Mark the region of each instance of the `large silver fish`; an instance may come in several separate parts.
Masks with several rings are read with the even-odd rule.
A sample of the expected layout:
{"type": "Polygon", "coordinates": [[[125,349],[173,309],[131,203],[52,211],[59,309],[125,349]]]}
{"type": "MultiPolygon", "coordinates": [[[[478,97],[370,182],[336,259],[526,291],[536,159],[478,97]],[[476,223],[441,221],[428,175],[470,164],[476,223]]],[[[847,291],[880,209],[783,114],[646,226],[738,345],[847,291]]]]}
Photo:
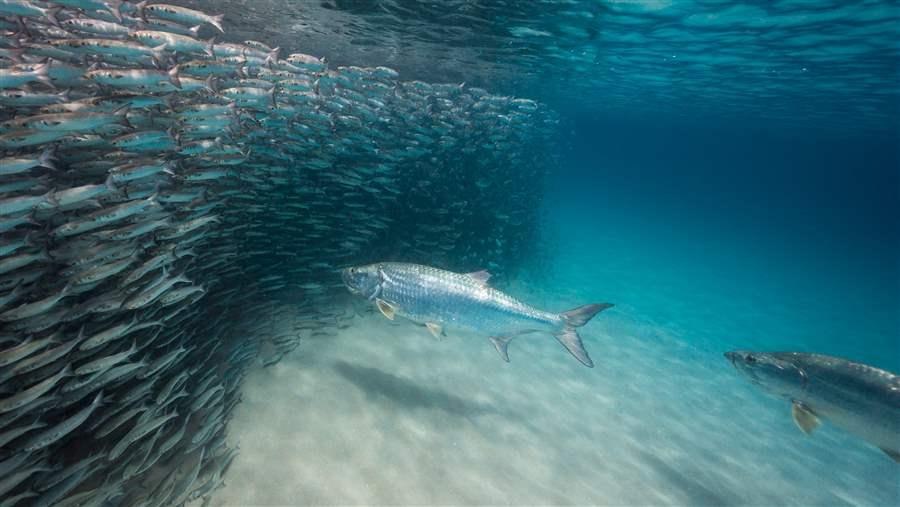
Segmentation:
{"type": "Polygon", "coordinates": [[[900,376],[881,369],[831,356],[792,352],[757,352],[736,351],[724,353],[726,358],[753,383],[774,395],[788,399],[791,403],[793,420],[804,433],[809,434],[820,424],[819,418],[823,418],[879,448],[896,462],[900,463],[900,376]]]}
{"type": "Polygon", "coordinates": [[[576,329],[584,325],[598,313],[612,306],[608,303],[585,305],[563,313],[555,313],[539,310],[487,285],[489,274],[485,271],[463,274],[417,264],[383,262],[369,265],[347,268],[342,271],[343,281],[350,291],[374,301],[381,312],[390,320],[399,315],[424,325],[436,336],[442,335],[445,327],[465,328],[485,333],[505,361],[509,361],[507,349],[509,343],[514,337],[524,334],[539,332],[551,333],[577,359],[586,366],[593,367],[593,363],[584,348],[576,329]]]}

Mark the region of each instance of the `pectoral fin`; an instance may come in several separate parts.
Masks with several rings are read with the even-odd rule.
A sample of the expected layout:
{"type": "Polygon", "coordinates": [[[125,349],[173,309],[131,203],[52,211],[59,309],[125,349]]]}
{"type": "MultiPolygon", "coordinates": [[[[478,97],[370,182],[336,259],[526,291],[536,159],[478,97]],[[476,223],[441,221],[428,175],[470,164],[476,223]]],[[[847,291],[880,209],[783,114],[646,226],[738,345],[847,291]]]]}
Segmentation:
{"type": "Polygon", "coordinates": [[[445,336],[443,329],[441,325],[437,323],[426,323],[425,325],[434,337],[440,340],[442,336],[445,336]]]}
{"type": "Polygon", "coordinates": [[[379,298],[376,299],[376,304],[381,313],[390,320],[394,320],[396,312],[395,307],[389,303],[379,298]]]}
{"type": "Polygon", "coordinates": [[[882,448],[881,449],[882,451],[893,460],[897,463],[900,463],[900,452],[888,449],[882,448]]]}
{"type": "Polygon", "coordinates": [[[792,417],[795,423],[805,434],[809,434],[819,426],[820,422],[818,418],[809,408],[809,407],[798,401],[792,401],[792,417]]]}

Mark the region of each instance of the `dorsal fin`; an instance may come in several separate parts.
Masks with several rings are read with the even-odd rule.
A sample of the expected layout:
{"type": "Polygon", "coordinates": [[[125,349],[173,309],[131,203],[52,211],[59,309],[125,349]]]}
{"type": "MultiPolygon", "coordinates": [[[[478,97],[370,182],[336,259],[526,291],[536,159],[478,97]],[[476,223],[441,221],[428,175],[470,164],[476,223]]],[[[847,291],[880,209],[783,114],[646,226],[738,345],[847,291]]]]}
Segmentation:
{"type": "Polygon", "coordinates": [[[471,272],[465,274],[468,276],[479,282],[483,285],[487,285],[488,280],[493,276],[486,270],[481,270],[479,271],[471,272]]]}

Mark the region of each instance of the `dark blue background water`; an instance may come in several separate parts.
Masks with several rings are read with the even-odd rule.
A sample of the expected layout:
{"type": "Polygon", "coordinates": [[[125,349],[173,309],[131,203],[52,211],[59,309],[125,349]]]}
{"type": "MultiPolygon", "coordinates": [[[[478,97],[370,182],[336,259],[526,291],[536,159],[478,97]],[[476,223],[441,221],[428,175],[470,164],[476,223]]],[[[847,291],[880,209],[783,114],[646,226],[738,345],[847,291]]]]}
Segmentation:
{"type": "MultiPolygon", "coordinates": [[[[708,331],[711,321],[730,321],[726,336],[719,336],[722,349],[755,347],[819,352],[843,356],[900,371],[900,325],[898,321],[900,272],[900,164],[896,134],[887,129],[877,134],[780,128],[766,124],[666,120],[662,118],[607,118],[575,113],[564,124],[562,134],[569,145],[550,208],[565,208],[597,227],[594,233],[609,234],[609,241],[596,243],[597,259],[607,259],[615,252],[632,260],[627,269],[611,270],[603,283],[642,284],[652,293],[666,279],[674,289],[670,297],[686,304],[699,322],[689,324],[687,315],[674,300],[654,310],[658,313],[708,331]]],[[[714,347],[715,335],[706,336],[714,347]]]]}

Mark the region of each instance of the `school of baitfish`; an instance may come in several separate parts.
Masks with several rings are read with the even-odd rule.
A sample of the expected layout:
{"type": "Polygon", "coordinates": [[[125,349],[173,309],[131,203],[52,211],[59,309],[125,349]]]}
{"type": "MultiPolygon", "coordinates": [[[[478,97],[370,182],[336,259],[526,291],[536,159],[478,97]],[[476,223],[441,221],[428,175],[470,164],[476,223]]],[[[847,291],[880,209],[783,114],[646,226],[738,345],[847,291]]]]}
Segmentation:
{"type": "Polygon", "coordinates": [[[382,257],[422,260],[460,269],[486,268],[501,275],[525,255],[534,234],[539,184],[553,160],[544,158],[556,118],[533,101],[493,95],[478,88],[401,81],[390,68],[329,68],[324,60],[305,54],[288,54],[255,41],[225,42],[221,17],[169,4],[111,0],[0,0],[0,329],[0,505],[180,505],[209,495],[220,486],[238,448],[226,439],[228,418],[240,400],[240,383],[250,366],[272,364],[299,345],[300,336],[324,340],[348,318],[332,300],[345,295],[337,269],[382,257]]]}

